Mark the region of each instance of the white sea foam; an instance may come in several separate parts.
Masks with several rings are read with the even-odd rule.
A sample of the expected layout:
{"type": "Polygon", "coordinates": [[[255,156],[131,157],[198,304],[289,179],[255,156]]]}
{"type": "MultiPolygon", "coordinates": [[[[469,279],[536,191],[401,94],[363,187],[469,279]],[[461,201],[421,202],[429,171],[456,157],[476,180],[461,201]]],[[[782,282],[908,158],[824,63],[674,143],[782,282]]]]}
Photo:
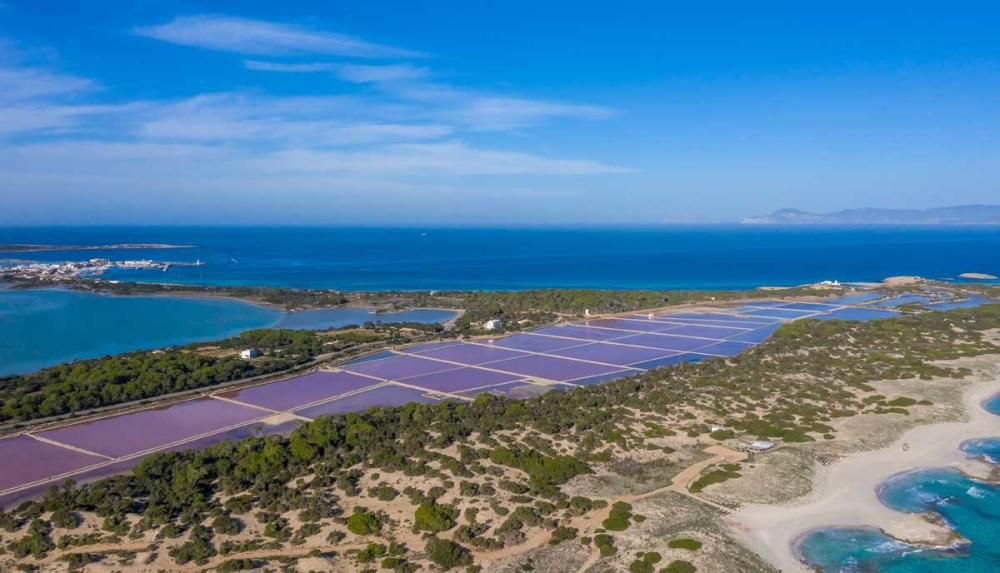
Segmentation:
{"type": "Polygon", "coordinates": [[[982,499],[986,497],[990,493],[983,489],[979,488],[975,486],[970,486],[966,492],[969,496],[978,499],[982,499]]]}
{"type": "Polygon", "coordinates": [[[852,556],[848,556],[841,565],[840,573],[858,573],[860,570],[860,566],[858,560],[852,556]]]}
{"type": "Polygon", "coordinates": [[[873,553],[880,553],[878,554],[890,553],[898,551],[908,547],[910,545],[897,540],[889,540],[871,547],[870,550],[873,553]]]}

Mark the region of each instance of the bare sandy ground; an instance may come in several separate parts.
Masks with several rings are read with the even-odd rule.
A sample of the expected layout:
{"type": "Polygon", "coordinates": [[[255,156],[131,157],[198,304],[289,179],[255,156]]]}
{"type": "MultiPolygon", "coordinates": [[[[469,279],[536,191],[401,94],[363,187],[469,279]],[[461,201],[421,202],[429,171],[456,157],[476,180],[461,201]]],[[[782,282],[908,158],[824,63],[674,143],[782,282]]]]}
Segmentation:
{"type": "Polygon", "coordinates": [[[816,529],[839,526],[871,526],[880,528],[889,535],[903,540],[930,545],[945,545],[954,541],[955,533],[918,515],[898,512],[883,505],[875,494],[879,484],[894,475],[915,469],[949,467],[958,468],[972,475],[986,476],[989,469],[986,464],[967,459],[958,447],[966,440],[1000,435],[1000,418],[985,411],[981,406],[982,402],[1000,391],[1000,378],[967,386],[962,399],[969,417],[966,421],[942,423],[916,427],[906,432],[888,448],[852,454],[831,466],[818,468],[816,481],[811,494],[789,505],[747,505],[724,520],[748,546],[781,571],[790,573],[808,571],[795,554],[794,546],[801,537],[816,529]]]}

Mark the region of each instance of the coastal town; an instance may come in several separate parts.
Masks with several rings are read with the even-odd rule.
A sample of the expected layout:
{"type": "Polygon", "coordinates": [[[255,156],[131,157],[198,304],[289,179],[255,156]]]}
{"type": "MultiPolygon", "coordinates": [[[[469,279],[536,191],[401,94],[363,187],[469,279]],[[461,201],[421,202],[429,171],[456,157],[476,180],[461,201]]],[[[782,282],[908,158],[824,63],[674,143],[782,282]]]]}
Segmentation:
{"type": "Polygon", "coordinates": [[[15,259],[0,259],[0,276],[7,280],[47,281],[58,282],[80,278],[101,276],[113,269],[132,271],[168,271],[173,267],[188,266],[195,267],[204,265],[203,261],[185,262],[171,262],[146,259],[113,261],[105,258],[93,258],[85,261],[64,261],[51,263],[30,261],[15,259]]]}

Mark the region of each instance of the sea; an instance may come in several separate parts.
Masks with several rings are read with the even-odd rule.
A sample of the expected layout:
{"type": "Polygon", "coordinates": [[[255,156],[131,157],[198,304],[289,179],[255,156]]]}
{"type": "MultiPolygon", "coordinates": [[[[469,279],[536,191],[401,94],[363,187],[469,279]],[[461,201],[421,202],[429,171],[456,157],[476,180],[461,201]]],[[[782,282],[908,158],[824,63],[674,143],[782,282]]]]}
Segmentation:
{"type": "Polygon", "coordinates": [[[563,287],[635,289],[741,289],[773,285],[795,285],[825,280],[877,281],[891,275],[918,275],[939,279],[956,279],[961,273],[976,272],[1000,275],[1000,227],[784,227],[737,225],[691,226],[671,225],[655,227],[611,228],[418,228],[224,227],[48,227],[0,228],[0,244],[21,243],[76,245],[155,243],[194,245],[187,249],[0,253],[0,257],[52,261],[96,258],[158,260],[205,263],[196,267],[173,266],[169,271],[116,271],[105,278],[185,284],[326,288],[350,291],[500,289],[563,287]]]}

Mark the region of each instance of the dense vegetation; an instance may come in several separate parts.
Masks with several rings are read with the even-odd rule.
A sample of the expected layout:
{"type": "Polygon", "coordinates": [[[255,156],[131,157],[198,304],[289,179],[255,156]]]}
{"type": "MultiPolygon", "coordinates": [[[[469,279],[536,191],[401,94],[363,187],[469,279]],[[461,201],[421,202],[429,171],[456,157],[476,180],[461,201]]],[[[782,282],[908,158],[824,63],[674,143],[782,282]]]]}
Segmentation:
{"type": "MultiPolygon", "coordinates": [[[[362,495],[357,483],[366,472],[392,472],[434,478],[441,484],[426,492],[408,488],[405,493],[414,505],[414,529],[428,532],[425,553],[442,567],[470,562],[465,544],[488,550],[522,542],[524,527],[548,527],[556,543],[577,533],[559,529],[561,517],[588,511],[598,505],[585,498],[567,497],[560,486],[611,456],[610,452],[649,448],[652,437],[672,434],[708,435],[708,419],[717,420],[744,435],[812,439],[835,431],[828,424],[834,417],[897,412],[913,402],[876,395],[870,383],[879,379],[922,378],[938,375],[961,376],[967,372],[929,362],[997,351],[980,332],[1000,327],[1000,304],[978,308],[861,323],[836,321],[803,321],[784,326],[769,342],[739,356],[653,371],[632,378],[519,401],[483,394],[471,403],[416,404],[321,418],[297,428],[290,437],[272,436],[216,445],[200,451],[168,452],[147,457],[132,473],[81,486],[54,487],[42,501],[25,503],[13,512],[0,514],[0,526],[20,534],[7,549],[18,554],[42,554],[51,550],[55,515],[63,519],[72,512],[94,512],[112,532],[131,515],[141,516],[129,535],[152,528],[187,530],[188,541],[176,548],[176,561],[204,559],[222,549],[212,517],[253,510],[256,520],[267,524],[265,535],[281,542],[297,538],[282,513],[297,510],[305,526],[320,520],[340,520],[355,534],[377,535],[386,520],[376,512],[354,510],[350,517],[341,516],[341,499],[362,495]],[[497,514],[507,518],[488,535],[473,513],[458,527],[460,508],[439,500],[449,489],[461,489],[464,497],[503,496],[504,504],[493,503],[497,514]],[[470,476],[507,476],[495,481],[497,487],[464,482],[470,476]],[[41,519],[46,511],[56,512],[51,519],[41,519]],[[573,443],[570,451],[554,443],[573,443]],[[453,445],[455,455],[440,453],[453,445]]],[[[615,504],[603,527],[620,532],[641,519],[628,504],[615,504]]],[[[602,533],[592,539],[603,556],[616,553],[612,536],[602,533]]],[[[635,569],[644,570],[658,560],[648,552],[636,560],[635,569]]],[[[689,562],[671,562],[667,570],[691,571],[689,562]]],[[[372,490],[390,500],[396,493],[386,486],[372,490]]],[[[220,519],[218,529],[228,529],[233,523],[220,519]]],[[[736,467],[722,467],[735,480],[736,467]]]]}
{"type": "Polygon", "coordinates": [[[137,352],[97,359],[72,362],[25,375],[15,375],[0,378],[0,421],[27,420],[150,398],[172,393],[281,371],[309,361],[322,351],[324,341],[315,333],[304,331],[263,329],[244,332],[239,336],[216,343],[219,347],[233,349],[255,347],[261,350],[263,356],[252,361],[240,359],[238,355],[217,357],[196,353],[189,348],[168,350],[160,352],[137,352]]]}

